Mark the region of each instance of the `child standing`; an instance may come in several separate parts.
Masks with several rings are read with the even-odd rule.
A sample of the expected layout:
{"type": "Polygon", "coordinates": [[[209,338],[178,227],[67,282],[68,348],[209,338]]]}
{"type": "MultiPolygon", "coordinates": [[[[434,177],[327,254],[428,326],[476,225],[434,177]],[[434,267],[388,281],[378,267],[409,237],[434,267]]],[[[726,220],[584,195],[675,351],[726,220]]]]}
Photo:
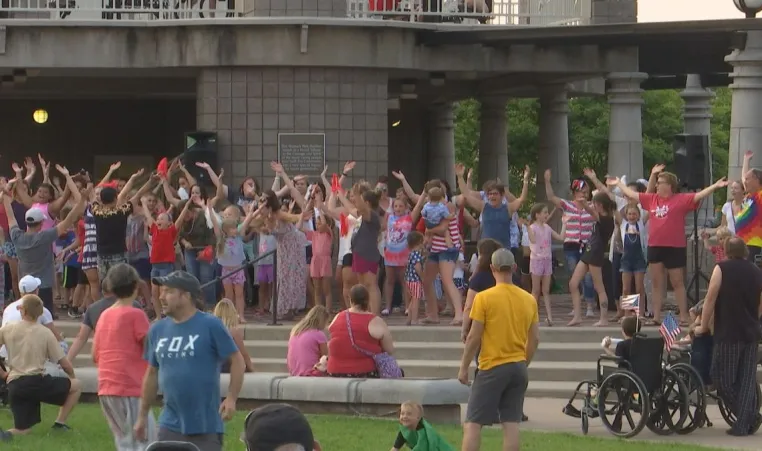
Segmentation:
{"type": "Polygon", "coordinates": [[[301,223],[300,228],[306,236],[308,240],[312,242],[312,256],[309,269],[314,289],[314,299],[315,305],[323,305],[330,313],[332,306],[332,258],[333,224],[332,220],[322,213],[315,217],[315,231],[307,230],[305,226],[305,221],[301,223]]]}
{"type": "MultiPolygon", "coordinates": [[[[272,288],[274,280],[273,255],[269,255],[260,260],[257,265],[257,280],[259,284],[259,294],[258,298],[259,304],[257,310],[258,314],[263,315],[269,312],[272,294],[272,288]]],[[[259,231],[259,255],[261,256],[275,250],[277,246],[276,238],[271,234],[271,230],[264,224],[259,231]]]]}
{"type": "Polygon", "coordinates": [[[614,214],[618,214],[615,209],[615,205],[608,192],[601,191],[593,196],[592,205],[580,200],[584,208],[596,221],[593,225],[590,239],[586,245],[580,260],[576,266],[569,283],[574,309],[574,316],[567,326],[575,326],[580,325],[582,321],[581,296],[577,288],[587,273],[590,272],[594,287],[597,294],[601,308],[599,321],[593,325],[597,327],[607,325],[608,300],[602,277],[602,268],[606,259],[605,253],[615,226],[614,214]]]}
{"type": "Polygon", "coordinates": [[[425,420],[423,407],[418,403],[411,401],[406,401],[400,406],[399,431],[393,447],[391,451],[400,451],[406,444],[409,449],[417,451],[454,451],[454,449],[433,427],[429,422],[425,420]]]}
{"type": "Polygon", "coordinates": [[[547,205],[539,203],[532,206],[530,213],[530,224],[527,228],[530,252],[529,272],[532,280],[532,294],[539,304],[541,293],[543,298],[546,312],[546,325],[553,326],[550,291],[551,278],[553,271],[551,243],[553,239],[564,241],[566,233],[566,216],[562,218],[563,225],[560,233],[556,233],[547,223],[549,216],[549,211],[547,205]]]}
{"type": "MultiPolygon", "coordinates": [[[[407,238],[417,220],[410,212],[407,203],[403,199],[395,198],[392,202],[392,212],[386,216],[386,228],[384,252],[384,259],[386,274],[384,288],[385,307],[381,314],[385,316],[391,313],[394,289],[396,283],[403,283],[405,270],[408,260],[408,251],[407,238]]],[[[410,302],[406,299],[405,305],[410,302]]]]}
{"type": "Polygon", "coordinates": [[[715,234],[716,244],[712,245],[710,242],[710,235],[706,232],[701,233],[705,249],[709,250],[713,254],[716,263],[726,260],[724,246],[726,241],[733,236],[728,227],[725,226],[721,226],[716,229],[715,234]]]}
{"type": "MultiPolygon", "coordinates": [[[[437,186],[430,188],[427,192],[428,200],[421,210],[421,215],[425,222],[426,229],[432,229],[440,225],[443,220],[451,218],[451,213],[449,208],[445,202],[445,197],[442,188],[437,186]]],[[[447,228],[443,236],[445,240],[446,247],[449,249],[453,248],[453,241],[447,228]]]]}
{"type": "Polygon", "coordinates": [[[408,234],[407,241],[409,252],[405,275],[405,281],[410,300],[407,310],[408,317],[407,321],[407,325],[418,325],[418,320],[419,304],[424,294],[422,282],[424,257],[423,256],[424,236],[419,232],[413,231],[408,234]]]}
{"type": "MultiPolygon", "coordinates": [[[[144,197],[141,201],[143,205],[141,212],[145,218],[145,223],[149,230],[151,244],[149,258],[151,265],[151,279],[158,277],[163,277],[174,271],[175,267],[176,254],[174,244],[177,238],[179,228],[185,219],[192,202],[186,201],[184,206],[174,223],[172,223],[168,213],[159,213],[155,220],[147,204],[148,200],[144,197]]],[[[151,299],[156,319],[160,319],[162,315],[162,308],[159,294],[161,288],[152,282],[151,293],[151,299]]]]}
{"type": "Polygon", "coordinates": [[[222,269],[222,279],[225,297],[229,299],[234,299],[235,306],[239,316],[239,323],[245,323],[244,312],[244,286],[246,282],[245,273],[241,267],[246,260],[243,241],[243,237],[255,213],[254,211],[250,212],[242,224],[238,225],[238,220],[234,218],[223,219],[221,223],[210,204],[208,208],[217,240],[216,250],[217,260],[222,269]]]}
{"type": "Polygon", "coordinates": [[[647,231],[645,222],[647,218],[636,204],[628,204],[624,209],[624,215],[620,229],[621,238],[623,246],[620,268],[622,283],[622,297],[629,296],[631,292],[632,281],[634,277],[636,291],[640,295],[640,299],[645,299],[645,286],[644,281],[647,268],[646,250],[647,246],[647,231]]]}
{"type": "MultiPolygon", "coordinates": [[[[77,285],[77,272],[79,268],[77,261],[77,256],[72,251],[78,246],[76,234],[73,226],[55,241],[57,266],[61,267],[61,295],[62,303],[61,307],[68,310],[72,309],[73,299],[73,290],[77,285]]],[[[71,207],[66,206],[62,208],[61,217],[66,217],[71,210],[71,207]]]]}

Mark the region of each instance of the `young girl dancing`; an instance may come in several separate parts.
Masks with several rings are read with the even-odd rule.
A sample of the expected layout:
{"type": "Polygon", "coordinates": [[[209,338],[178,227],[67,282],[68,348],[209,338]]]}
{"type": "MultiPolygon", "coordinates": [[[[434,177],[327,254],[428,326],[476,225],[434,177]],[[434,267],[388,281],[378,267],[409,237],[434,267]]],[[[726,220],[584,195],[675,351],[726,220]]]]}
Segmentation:
{"type": "Polygon", "coordinates": [[[333,220],[325,214],[321,198],[316,198],[315,208],[321,213],[315,217],[315,231],[308,230],[305,226],[306,222],[302,222],[300,228],[307,238],[312,244],[312,258],[310,262],[310,275],[314,288],[314,299],[315,305],[324,305],[330,314],[332,306],[332,254],[333,232],[333,220]]]}
{"type": "Polygon", "coordinates": [[[419,302],[423,298],[424,292],[422,283],[424,258],[424,236],[420,232],[412,231],[407,235],[407,244],[409,251],[408,256],[408,260],[405,273],[405,284],[409,294],[410,302],[407,309],[408,318],[407,325],[418,325],[419,302]]]}
{"type": "Polygon", "coordinates": [[[646,227],[647,215],[643,214],[637,204],[628,204],[624,209],[624,216],[621,220],[620,232],[623,245],[623,250],[620,268],[622,284],[622,297],[630,296],[633,277],[635,282],[635,288],[641,299],[645,299],[645,286],[644,282],[647,266],[646,250],[647,246],[647,231],[646,227]]]}
{"type": "Polygon", "coordinates": [[[246,282],[245,273],[241,267],[246,260],[244,249],[243,237],[248,229],[251,222],[261,211],[252,209],[240,225],[236,219],[224,219],[222,223],[209,205],[209,213],[217,240],[216,251],[218,263],[222,266],[223,287],[226,298],[233,299],[239,318],[239,323],[245,323],[244,312],[245,303],[244,296],[244,286],[246,282]]]}
{"type": "Polygon", "coordinates": [[[724,250],[724,246],[726,241],[734,235],[727,226],[721,226],[716,229],[715,234],[716,244],[712,244],[710,241],[711,235],[707,232],[702,232],[702,238],[705,249],[709,251],[714,256],[716,264],[727,259],[724,250]]]}
{"type": "Polygon", "coordinates": [[[539,304],[541,293],[543,298],[546,312],[546,323],[549,327],[553,325],[550,291],[551,278],[553,270],[551,244],[553,239],[560,241],[565,240],[567,216],[562,217],[563,226],[560,233],[556,233],[547,223],[550,216],[548,207],[541,202],[532,206],[530,213],[530,224],[527,228],[530,252],[530,259],[529,270],[532,281],[532,294],[539,304]]]}
{"type": "Polygon", "coordinates": [[[582,323],[581,295],[577,289],[585,276],[589,272],[593,281],[594,288],[598,296],[601,308],[599,321],[593,325],[597,327],[608,325],[607,313],[608,307],[608,300],[602,277],[602,268],[606,259],[605,254],[615,226],[615,205],[608,192],[601,191],[593,196],[592,205],[583,200],[579,201],[585,209],[596,221],[593,225],[591,237],[587,243],[580,260],[575,268],[569,284],[574,310],[574,316],[567,326],[576,326],[582,323]]]}

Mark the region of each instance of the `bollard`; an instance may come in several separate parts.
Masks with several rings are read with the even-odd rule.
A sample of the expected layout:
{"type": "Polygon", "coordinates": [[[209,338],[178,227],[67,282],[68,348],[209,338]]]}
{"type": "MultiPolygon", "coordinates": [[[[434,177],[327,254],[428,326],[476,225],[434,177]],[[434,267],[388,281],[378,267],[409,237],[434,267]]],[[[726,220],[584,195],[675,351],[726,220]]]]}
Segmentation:
{"type": "Polygon", "coordinates": [[[271,297],[271,322],[267,325],[274,326],[280,325],[277,317],[278,297],[278,259],[277,250],[273,254],[273,260],[274,276],[272,292],[271,297]]]}

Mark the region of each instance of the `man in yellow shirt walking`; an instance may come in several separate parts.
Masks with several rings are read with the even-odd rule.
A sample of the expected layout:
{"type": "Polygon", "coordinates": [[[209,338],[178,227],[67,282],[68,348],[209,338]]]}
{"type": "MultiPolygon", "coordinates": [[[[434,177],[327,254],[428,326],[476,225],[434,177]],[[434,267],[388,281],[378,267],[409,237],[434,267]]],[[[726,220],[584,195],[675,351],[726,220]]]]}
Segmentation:
{"type": "Polygon", "coordinates": [[[467,385],[469,381],[469,366],[478,352],[478,370],[471,388],[464,428],[462,451],[476,451],[480,450],[481,430],[483,426],[501,423],[503,431],[503,451],[520,451],[519,424],[522,418],[523,403],[528,383],[527,368],[539,344],[538,310],[536,301],[530,294],[512,283],[512,277],[516,264],[513,254],[507,249],[500,249],[492,255],[491,269],[497,285],[476,295],[470,314],[472,324],[467,338],[458,378],[460,382],[467,385]]]}

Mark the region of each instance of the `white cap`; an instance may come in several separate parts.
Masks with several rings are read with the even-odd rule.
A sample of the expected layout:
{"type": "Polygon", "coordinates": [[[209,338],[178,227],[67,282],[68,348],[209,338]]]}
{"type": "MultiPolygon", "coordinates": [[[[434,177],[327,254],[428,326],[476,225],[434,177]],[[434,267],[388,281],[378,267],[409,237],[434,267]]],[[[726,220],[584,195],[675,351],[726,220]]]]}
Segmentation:
{"type": "Polygon", "coordinates": [[[44,212],[40,209],[35,207],[36,208],[31,208],[26,211],[25,217],[25,221],[29,224],[37,224],[42,222],[45,220],[45,216],[44,212]]]}
{"type": "Polygon", "coordinates": [[[38,278],[30,275],[26,275],[19,280],[19,290],[22,295],[32,293],[38,289],[41,284],[41,280],[38,278]]]}

